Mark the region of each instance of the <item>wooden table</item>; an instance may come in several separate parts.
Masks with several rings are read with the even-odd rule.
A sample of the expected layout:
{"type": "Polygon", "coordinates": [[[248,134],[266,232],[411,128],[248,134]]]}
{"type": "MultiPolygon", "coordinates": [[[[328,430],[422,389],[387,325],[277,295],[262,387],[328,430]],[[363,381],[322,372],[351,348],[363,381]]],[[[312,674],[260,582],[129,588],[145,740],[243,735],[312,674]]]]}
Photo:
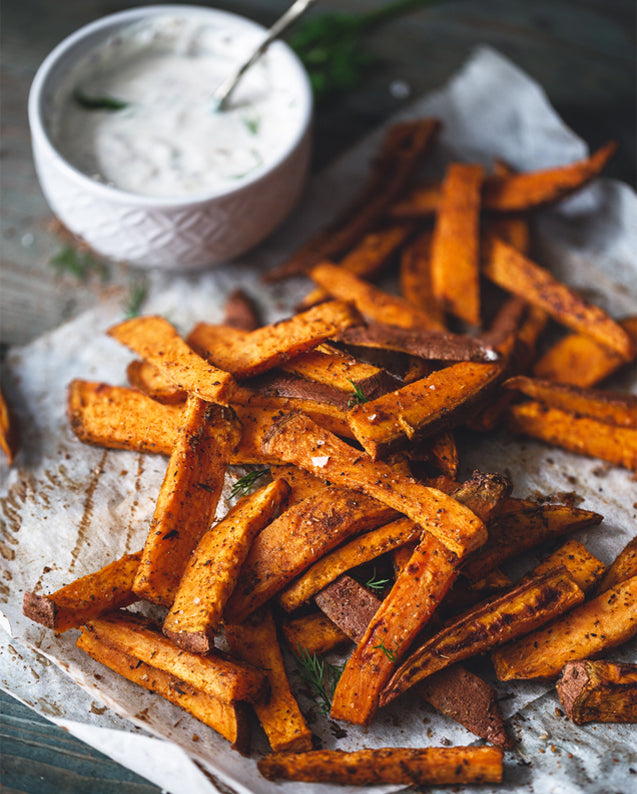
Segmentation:
{"type": "MultiPolygon", "coordinates": [[[[314,167],[316,171],[407,101],[388,90],[397,81],[407,87],[411,97],[433,90],[459,69],[474,47],[484,42],[504,53],[541,84],[563,119],[593,147],[613,137],[620,142],[620,151],[606,173],[635,184],[635,4],[630,0],[462,0],[442,4],[392,22],[369,38],[369,47],[378,60],[361,87],[317,109],[314,167]]],[[[139,274],[124,266],[108,266],[105,280],[95,275],[85,280],[57,272],[51,263],[64,244],[52,227],[52,216],[41,194],[32,163],[26,111],[28,89],[37,66],[55,44],[78,27],[102,15],[134,5],[122,0],[71,0],[53,5],[45,0],[4,0],[2,39],[2,172],[0,302],[0,352],[13,345],[23,345],[95,304],[107,293],[120,292],[124,297],[139,274]]],[[[30,792],[147,792],[160,790],[73,739],[6,695],[1,695],[0,778],[8,790],[30,792]]],[[[287,0],[244,0],[216,4],[268,24],[287,6],[287,0]]],[[[324,1],[313,13],[335,10],[360,11],[381,5],[371,0],[324,1]]]]}

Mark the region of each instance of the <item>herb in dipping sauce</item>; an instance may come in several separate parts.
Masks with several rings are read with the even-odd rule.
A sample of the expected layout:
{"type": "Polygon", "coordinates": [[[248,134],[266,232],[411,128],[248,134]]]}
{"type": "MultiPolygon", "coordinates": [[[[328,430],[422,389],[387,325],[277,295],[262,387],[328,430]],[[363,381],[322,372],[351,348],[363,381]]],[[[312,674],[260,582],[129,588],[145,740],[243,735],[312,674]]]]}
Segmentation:
{"type": "Polygon", "coordinates": [[[73,99],[80,108],[91,111],[110,111],[112,112],[122,110],[128,107],[128,103],[112,97],[105,96],[95,97],[91,97],[87,95],[80,89],[76,88],[73,93],[73,99]]]}

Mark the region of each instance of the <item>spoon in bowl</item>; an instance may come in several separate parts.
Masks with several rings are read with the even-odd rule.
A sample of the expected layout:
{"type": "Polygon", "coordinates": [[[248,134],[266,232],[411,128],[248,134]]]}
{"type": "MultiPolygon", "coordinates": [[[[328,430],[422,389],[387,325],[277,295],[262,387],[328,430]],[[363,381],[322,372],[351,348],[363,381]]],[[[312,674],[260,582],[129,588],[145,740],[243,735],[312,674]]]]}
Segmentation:
{"type": "Polygon", "coordinates": [[[247,60],[242,63],[240,67],[217,87],[212,95],[212,102],[213,112],[219,112],[225,110],[230,97],[239,82],[247,70],[262,56],[273,41],[279,36],[314,4],[317,0],[296,0],[285,13],[274,23],[268,31],[265,38],[247,60]]]}

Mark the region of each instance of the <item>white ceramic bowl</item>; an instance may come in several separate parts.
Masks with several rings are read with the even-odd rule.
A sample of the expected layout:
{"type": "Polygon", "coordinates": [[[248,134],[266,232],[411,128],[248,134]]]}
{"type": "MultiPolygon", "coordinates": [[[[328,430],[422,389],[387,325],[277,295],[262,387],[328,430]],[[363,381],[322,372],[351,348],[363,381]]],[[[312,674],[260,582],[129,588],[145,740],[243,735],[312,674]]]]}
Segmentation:
{"type": "Polygon", "coordinates": [[[305,183],[310,159],[312,103],[311,87],[301,62],[284,42],[276,42],[270,47],[278,48],[277,59],[282,62],[302,106],[298,127],[291,136],[289,148],[275,161],[229,188],[178,198],[156,198],[130,193],[99,182],[79,171],[58,153],[48,133],[46,122],[53,98],[64,77],[77,62],[109,37],[127,27],[153,16],[176,16],[203,15],[204,19],[215,23],[240,20],[249,30],[264,31],[260,25],[224,11],[202,7],[165,5],[138,7],[102,18],[82,28],[60,43],[43,62],[34,79],[29,96],[29,118],[35,163],[42,190],[53,211],[70,230],[81,237],[97,252],[111,259],[126,261],[136,265],[169,269],[192,269],[204,267],[234,258],[256,245],[283,221],[297,201],[305,183]]]}

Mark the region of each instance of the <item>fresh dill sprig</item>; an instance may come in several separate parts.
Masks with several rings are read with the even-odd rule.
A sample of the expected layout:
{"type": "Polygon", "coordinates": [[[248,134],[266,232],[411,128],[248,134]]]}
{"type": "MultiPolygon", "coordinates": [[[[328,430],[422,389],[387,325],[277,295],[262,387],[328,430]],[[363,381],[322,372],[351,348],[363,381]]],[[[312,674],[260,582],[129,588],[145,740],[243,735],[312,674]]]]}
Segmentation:
{"type": "Polygon", "coordinates": [[[384,642],[382,642],[372,648],[376,649],[380,649],[392,663],[397,663],[397,654],[395,650],[387,649],[384,644],[384,642]]]}
{"type": "Polygon", "coordinates": [[[77,88],[73,91],[73,100],[78,106],[86,110],[93,111],[106,111],[113,112],[125,109],[129,106],[129,103],[119,99],[107,96],[98,96],[92,97],[87,95],[81,89],[77,88]]]}
{"type": "Polygon", "coordinates": [[[294,657],[301,676],[308,685],[314,698],[319,701],[319,709],[322,714],[328,714],[331,708],[331,703],[334,691],[343,670],[342,666],[333,665],[316,655],[316,653],[310,654],[307,649],[299,643],[298,647],[299,651],[294,657]]]}
{"type": "Polygon", "coordinates": [[[248,473],[235,482],[231,490],[231,497],[242,496],[247,494],[257,481],[269,472],[268,468],[264,469],[256,470],[248,473]]]}
{"type": "Polygon", "coordinates": [[[363,392],[360,387],[355,382],[350,379],[348,379],[354,390],[354,394],[352,396],[348,401],[348,407],[353,407],[368,402],[368,399],[363,392]]]}
{"type": "Polygon", "coordinates": [[[124,309],[126,318],[129,319],[139,316],[143,304],[147,296],[148,289],[146,284],[140,281],[138,281],[131,284],[124,309]]]}
{"type": "Polygon", "coordinates": [[[388,578],[382,579],[376,579],[377,573],[375,567],[372,572],[371,576],[368,581],[364,583],[364,586],[370,589],[375,590],[382,590],[392,581],[388,578]]]}
{"type": "Polygon", "coordinates": [[[66,273],[71,275],[83,282],[87,280],[91,274],[95,273],[99,275],[103,282],[108,278],[108,269],[104,263],[93,256],[89,251],[79,249],[69,244],[65,244],[60,251],[51,258],[50,263],[59,274],[66,273]]]}

